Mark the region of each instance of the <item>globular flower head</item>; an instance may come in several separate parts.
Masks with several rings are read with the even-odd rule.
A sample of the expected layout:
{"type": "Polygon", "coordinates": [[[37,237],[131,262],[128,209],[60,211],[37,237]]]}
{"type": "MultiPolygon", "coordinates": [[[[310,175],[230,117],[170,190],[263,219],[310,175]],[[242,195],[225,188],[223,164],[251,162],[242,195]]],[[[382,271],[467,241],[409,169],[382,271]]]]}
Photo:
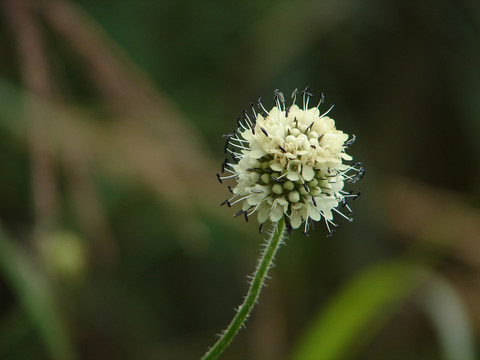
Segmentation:
{"type": "Polygon", "coordinates": [[[348,135],[336,129],[334,120],[327,116],[332,106],[323,114],[318,110],[324,99],[323,95],[317,107],[307,108],[311,95],[306,88],[302,93],[303,103],[302,109],[296,105],[297,90],[292,94],[293,104],[287,107],[282,93],[276,90],[274,94],[275,106],[268,112],[263,106],[259,98],[257,113],[252,103],[250,116],[244,109],[243,117],[238,119],[238,129],[231,134],[226,135],[225,153],[231,160],[227,158],[222,165],[222,175],[216,174],[220,182],[225,179],[234,178],[238,182],[234,188],[228,187],[234,196],[222,203],[231,206],[242,202],[242,208],[235,216],[244,215],[245,219],[256,212],[260,225],[269,219],[274,223],[284,217],[289,230],[298,228],[304,223],[304,234],[313,221],[324,220],[331,234],[331,226],[337,226],[333,221],[333,214],[336,213],[350,220],[352,219],[336,208],[341,205],[348,213],[352,213],[347,201],[359,196],[343,190],[345,182],[353,183],[363,176],[364,170],[360,162],[353,165],[345,164],[353,159],[345,151],[355,140],[355,136],[349,139],[348,135]]]}

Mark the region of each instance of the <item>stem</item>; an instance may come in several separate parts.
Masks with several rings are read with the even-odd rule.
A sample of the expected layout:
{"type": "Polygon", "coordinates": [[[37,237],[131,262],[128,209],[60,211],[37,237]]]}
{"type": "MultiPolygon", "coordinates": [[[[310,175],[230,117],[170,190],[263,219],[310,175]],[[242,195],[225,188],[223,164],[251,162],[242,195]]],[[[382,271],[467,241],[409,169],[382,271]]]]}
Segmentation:
{"type": "Polygon", "coordinates": [[[228,327],[219,340],[215,343],[213,347],[209,349],[202,359],[203,360],[212,360],[217,358],[229,344],[236,335],[245,322],[258,298],[266,276],[276,253],[282,240],[285,227],[285,221],[283,217],[281,220],[276,223],[271,238],[267,241],[265,249],[260,259],[248,292],[243,303],[239,308],[237,313],[228,327]]]}

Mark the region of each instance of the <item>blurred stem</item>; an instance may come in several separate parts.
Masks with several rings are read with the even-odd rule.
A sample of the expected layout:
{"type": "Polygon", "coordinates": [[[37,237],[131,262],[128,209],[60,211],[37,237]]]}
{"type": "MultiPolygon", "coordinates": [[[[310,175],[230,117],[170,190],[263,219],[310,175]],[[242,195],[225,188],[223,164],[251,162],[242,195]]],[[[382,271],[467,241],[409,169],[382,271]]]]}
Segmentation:
{"type": "Polygon", "coordinates": [[[47,116],[43,113],[41,105],[36,97],[43,99],[50,99],[53,95],[53,86],[50,79],[43,41],[38,22],[35,17],[36,3],[30,0],[11,0],[3,2],[8,20],[9,20],[17,49],[19,66],[24,85],[28,92],[35,96],[30,96],[25,99],[27,112],[26,116],[28,120],[28,136],[30,152],[35,222],[35,238],[39,238],[52,227],[55,221],[58,204],[58,197],[54,174],[54,163],[49,148],[51,125],[47,116]]]}
{"type": "Polygon", "coordinates": [[[271,266],[276,253],[282,241],[285,228],[285,221],[283,218],[275,224],[274,230],[270,238],[266,243],[265,249],[260,259],[248,292],[243,303],[239,308],[237,313],[230,324],[221,337],[209,351],[204,356],[201,360],[209,360],[216,359],[230,343],[243,325],[248,317],[259,296],[262,287],[268,271],[271,266]]]}

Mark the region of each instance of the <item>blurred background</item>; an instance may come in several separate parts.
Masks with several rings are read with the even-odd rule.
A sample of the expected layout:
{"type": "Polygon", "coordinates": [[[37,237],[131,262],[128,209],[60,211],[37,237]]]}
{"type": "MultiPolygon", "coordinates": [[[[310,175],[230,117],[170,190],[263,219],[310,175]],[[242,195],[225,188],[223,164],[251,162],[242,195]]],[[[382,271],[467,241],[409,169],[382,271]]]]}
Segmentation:
{"type": "Polygon", "coordinates": [[[341,130],[358,137],[349,152],[368,169],[365,179],[349,188],[363,193],[353,204],[355,222],[349,223],[338,218],[339,230],[330,238],[322,222],[306,238],[298,230],[280,250],[267,285],[245,329],[223,355],[223,359],[294,360],[335,359],[474,360],[480,351],[480,2],[472,0],[365,0],[264,1],[118,0],[1,0],[0,13],[0,359],[86,359],[199,359],[229,322],[247,290],[247,276],[253,272],[264,235],[259,235],[256,222],[231,217],[237,210],[218,206],[229,193],[215,178],[223,158],[223,135],[234,129],[236,117],[260,96],[267,107],[273,105],[273,89],[281,89],[287,95],[308,85],[318,100],[322,92],[327,96],[323,110],[336,103],[331,115],[341,130]]]}

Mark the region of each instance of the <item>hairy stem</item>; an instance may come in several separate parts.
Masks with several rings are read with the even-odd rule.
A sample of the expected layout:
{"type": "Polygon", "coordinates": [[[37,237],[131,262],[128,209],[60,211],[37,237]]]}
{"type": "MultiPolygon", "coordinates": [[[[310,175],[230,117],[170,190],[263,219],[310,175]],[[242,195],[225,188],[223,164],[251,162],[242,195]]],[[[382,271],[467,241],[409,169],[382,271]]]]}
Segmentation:
{"type": "Polygon", "coordinates": [[[214,345],[204,356],[201,360],[209,360],[216,359],[230,343],[236,335],[248,317],[259,296],[260,291],[264,283],[265,278],[269,269],[272,264],[275,255],[282,240],[285,227],[285,220],[282,218],[275,226],[271,238],[267,241],[265,249],[260,259],[245,300],[239,308],[237,313],[228,327],[218,341],[214,345]]]}

